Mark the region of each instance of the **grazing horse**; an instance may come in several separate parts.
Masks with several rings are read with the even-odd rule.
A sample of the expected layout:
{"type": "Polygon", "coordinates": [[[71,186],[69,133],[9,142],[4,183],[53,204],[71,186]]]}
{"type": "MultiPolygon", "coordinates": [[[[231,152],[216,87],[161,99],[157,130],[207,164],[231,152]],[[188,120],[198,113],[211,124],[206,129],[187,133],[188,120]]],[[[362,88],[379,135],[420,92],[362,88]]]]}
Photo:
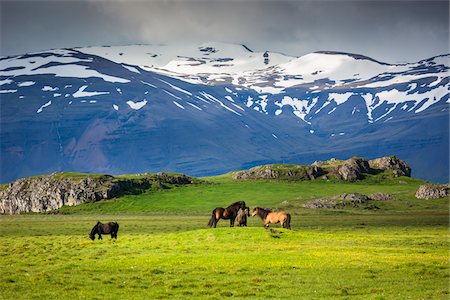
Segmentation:
{"type": "Polygon", "coordinates": [[[89,235],[89,236],[91,240],[95,240],[95,234],[98,234],[98,239],[102,239],[102,234],[111,234],[111,238],[113,238],[117,239],[117,233],[119,229],[119,224],[116,222],[111,222],[103,224],[104,223],[98,222],[97,223],[92,229],[89,235]]]}
{"type": "Polygon", "coordinates": [[[275,224],[280,222],[283,228],[291,229],[290,224],[291,219],[291,215],[289,213],[281,212],[273,212],[267,209],[259,208],[261,207],[257,207],[252,210],[251,215],[253,216],[258,215],[264,222],[264,226],[266,229],[268,228],[270,223],[275,224]]]}
{"type": "Polygon", "coordinates": [[[218,207],[213,210],[211,218],[208,224],[209,227],[214,227],[215,229],[217,224],[220,219],[229,219],[230,221],[230,227],[233,227],[239,209],[245,209],[246,205],[244,201],[239,201],[232,204],[226,208],[218,207]]]}
{"type": "Polygon", "coordinates": [[[249,207],[245,207],[245,209],[239,211],[236,219],[238,226],[247,226],[247,215],[249,218],[250,214],[250,209],[249,207]]]}

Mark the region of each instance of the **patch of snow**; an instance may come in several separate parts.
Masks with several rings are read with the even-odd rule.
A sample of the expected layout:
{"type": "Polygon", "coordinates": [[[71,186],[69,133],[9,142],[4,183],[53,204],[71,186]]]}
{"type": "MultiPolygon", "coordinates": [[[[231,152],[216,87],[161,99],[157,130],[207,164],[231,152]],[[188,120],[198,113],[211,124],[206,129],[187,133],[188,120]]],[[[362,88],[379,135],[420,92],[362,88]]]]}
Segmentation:
{"type": "Polygon", "coordinates": [[[12,83],[13,81],[9,79],[4,79],[6,80],[0,80],[0,85],[4,85],[12,83]]]}
{"type": "Polygon", "coordinates": [[[233,91],[227,87],[225,87],[225,90],[229,93],[233,93],[233,91]]]}
{"type": "Polygon", "coordinates": [[[132,72],[140,74],[142,73],[136,68],[131,66],[123,65],[122,66],[132,72]]]}
{"type": "Polygon", "coordinates": [[[162,90],[162,91],[171,96],[179,100],[181,100],[183,99],[165,90],[162,90]]]}
{"type": "Polygon", "coordinates": [[[32,81],[26,81],[24,82],[18,83],[18,87],[25,87],[34,85],[36,82],[32,81]]]}
{"type": "Polygon", "coordinates": [[[85,85],[81,87],[80,87],[77,92],[76,91],[73,95],[74,98],[87,97],[95,96],[100,95],[110,94],[110,92],[87,92],[83,91],[89,86],[85,85]]]}
{"type": "Polygon", "coordinates": [[[52,101],[48,101],[48,102],[42,105],[37,111],[37,113],[41,113],[43,110],[45,108],[51,105],[52,103],[52,101]]]}
{"type": "Polygon", "coordinates": [[[17,92],[17,89],[13,89],[15,90],[0,90],[0,94],[10,93],[14,93],[17,92]]]}
{"type": "Polygon", "coordinates": [[[252,97],[248,96],[246,105],[247,107],[251,107],[252,106],[254,102],[252,97]]]}
{"type": "Polygon", "coordinates": [[[186,103],[195,108],[201,111],[202,111],[202,108],[201,108],[194,104],[189,102],[186,102],[186,103]]]}
{"type": "Polygon", "coordinates": [[[336,109],[338,107],[334,107],[332,110],[327,113],[328,114],[329,114],[333,113],[336,109]]]}
{"type": "Polygon", "coordinates": [[[44,86],[42,89],[42,91],[55,91],[59,89],[58,87],[44,86]]]}
{"type": "Polygon", "coordinates": [[[53,97],[58,97],[62,95],[59,93],[55,93],[54,92],[53,97]]]}
{"type": "Polygon", "coordinates": [[[351,92],[347,92],[343,94],[337,93],[330,93],[328,97],[328,100],[333,100],[335,101],[337,105],[339,105],[347,101],[349,97],[350,97],[354,94],[351,92]]]}
{"type": "Polygon", "coordinates": [[[189,92],[174,85],[164,80],[158,78],[156,78],[160,81],[168,85],[172,88],[176,90],[186,94],[190,96],[192,96],[192,93],[189,92]]]}
{"type": "Polygon", "coordinates": [[[141,80],[141,84],[142,83],[145,85],[147,85],[154,88],[158,88],[156,86],[147,82],[141,80]]]}
{"type": "Polygon", "coordinates": [[[114,110],[118,111],[119,110],[119,106],[115,104],[112,105],[112,106],[114,110]]]}
{"type": "Polygon", "coordinates": [[[242,115],[224,104],[224,103],[213,96],[203,91],[204,92],[200,92],[201,95],[206,98],[210,100],[220,104],[220,106],[224,108],[237,115],[242,116],[242,115]]]}
{"type": "Polygon", "coordinates": [[[90,100],[89,103],[96,103],[98,101],[94,100],[90,100]]]}
{"type": "Polygon", "coordinates": [[[229,95],[225,96],[225,98],[231,102],[235,102],[234,101],[231,97],[232,96],[227,96],[229,95]]]}
{"type": "Polygon", "coordinates": [[[135,102],[130,100],[125,103],[128,104],[131,109],[138,110],[145,106],[147,103],[147,101],[145,100],[137,102],[135,102]]]}
{"type": "Polygon", "coordinates": [[[309,130],[309,131],[312,135],[315,131],[313,130],[309,130]]]}
{"type": "Polygon", "coordinates": [[[173,101],[174,104],[180,108],[184,110],[185,109],[182,105],[175,101],[173,101]]]}
{"type": "Polygon", "coordinates": [[[272,136],[277,139],[278,139],[277,135],[276,135],[272,133],[272,136]]]}

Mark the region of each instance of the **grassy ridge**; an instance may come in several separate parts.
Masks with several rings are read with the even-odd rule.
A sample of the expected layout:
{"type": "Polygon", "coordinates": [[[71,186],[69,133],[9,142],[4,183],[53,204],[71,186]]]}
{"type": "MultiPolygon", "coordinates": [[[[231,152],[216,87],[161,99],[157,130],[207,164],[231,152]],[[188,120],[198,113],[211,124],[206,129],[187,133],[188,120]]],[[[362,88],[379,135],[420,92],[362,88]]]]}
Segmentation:
{"type": "MultiPolygon", "coordinates": [[[[302,204],[311,199],[334,196],[344,193],[352,193],[357,192],[368,195],[377,192],[389,193],[393,196],[393,200],[387,201],[378,201],[377,205],[381,207],[384,213],[390,212],[430,210],[442,211],[448,209],[447,201],[436,200],[426,201],[415,199],[414,194],[423,181],[417,179],[405,177],[392,179],[383,179],[383,173],[376,176],[372,176],[363,181],[353,183],[334,180],[328,181],[322,180],[293,182],[272,180],[261,180],[235,181],[228,175],[204,178],[208,182],[187,186],[181,186],[166,190],[150,190],[140,195],[131,195],[119,198],[93,203],[89,203],[75,207],[63,207],[59,211],[66,214],[96,214],[100,213],[111,214],[174,214],[187,213],[202,214],[209,213],[214,207],[221,206],[225,207],[236,200],[245,200],[250,207],[261,206],[283,209],[295,214],[315,214],[320,211],[302,208],[302,204]]],[[[367,213],[358,209],[355,213],[367,213]]],[[[321,213],[329,213],[328,210],[321,213]]],[[[352,212],[350,209],[345,212],[352,212]]]]}
{"type": "Polygon", "coordinates": [[[268,181],[233,181],[229,175],[205,178],[208,182],[162,190],[149,189],[146,193],[59,209],[60,215],[31,214],[16,216],[0,216],[0,299],[72,299],[76,298],[147,299],[215,299],[225,297],[257,299],[335,299],[449,299],[448,226],[448,199],[424,200],[415,199],[414,193],[422,181],[410,178],[384,178],[382,173],[355,183],[319,180],[304,182],[268,181]],[[206,229],[211,210],[217,206],[224,206],[242,198],[250,206],[276,207],[292,213],[292,231],[276,228],[282,232],[276,235],[262,228],[262,220],[249,217],[248,228],[229,228],[228,221],[220,221],[217,229],[206,229]],[[393,194],[393,200],[376,202],[380,210],[364,210],[353,208],[338,210],[315,210],[301,207],[306,200],[355,192],[366,194],[381,192],[393,194]],[[86,236],[97,220],[103,221],[116,220],[120,223],[119,237],[116,242],[106,235],[102,241],[92,241],[86,236]]]}

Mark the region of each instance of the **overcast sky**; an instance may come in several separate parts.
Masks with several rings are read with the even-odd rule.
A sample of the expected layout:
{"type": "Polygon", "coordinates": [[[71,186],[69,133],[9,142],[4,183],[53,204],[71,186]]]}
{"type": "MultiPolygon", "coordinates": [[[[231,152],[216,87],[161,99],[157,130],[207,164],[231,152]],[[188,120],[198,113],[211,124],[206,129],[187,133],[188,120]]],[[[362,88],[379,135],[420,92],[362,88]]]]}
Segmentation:
{"type": "Polygon", "coordinates": [[[214,41],[244,44],[256,51],[276,51],[295,56],[300,56],[311,52],[325,50],[342,51],[367,55],[375,59],[391,63],[410,62],[449,52],[449,1],[369,1],[365,0],[349,1],[287,1],[235,0],[133,1],[20,1],[1,1],[1,55],[5,56],[55,48],[95,45],[116,45],[166,43],[199,43],[214,41]]]}

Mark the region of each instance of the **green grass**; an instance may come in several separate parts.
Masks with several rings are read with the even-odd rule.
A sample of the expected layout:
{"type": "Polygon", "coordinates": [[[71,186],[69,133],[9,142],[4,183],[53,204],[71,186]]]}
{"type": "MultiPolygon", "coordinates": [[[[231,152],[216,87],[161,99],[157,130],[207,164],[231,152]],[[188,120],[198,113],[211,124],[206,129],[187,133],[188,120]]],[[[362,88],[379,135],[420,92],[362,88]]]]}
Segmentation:
{"type": "Polygon", "coordinates": [[[415,191],[423,181],[407,178],[388,178],[382,181],[378,175],[356,183],[319,180],[308,182],[260,181],[234,181],[228,175],[203,179],[209,182],[157,191],[151,190],[143,194],[59,209],[60,215],[30,214],[15,216],[0,216],[0,299],[169,299],[214,299],[226,297],[257,299],[449,299],[449,268],[448,199],[420,200],[414,198],[415,191]],[[255,217],[249,218],[249,228],[229,228],[227,221],[221,220],[216,229],[206,228],[212,209],[217,206],[225,206],[241,198],[251,207],[257,206],[276,207],[292,213],[292,231],[273,226],[282,233],[274,234],[262,228],[262,221],[255,217]],[[356,209],[330,210],[305,209],[300,205],[311,199],[353,192],[367,194],[378,192],[391,193],[393,200],[375,202],[382,209],[373,211],[356,209]],[[97,220],[104,221],[117,220],[120,225],[117,242],[106,235],[103,240],[89,241],[88,233],[97,220]]]}

